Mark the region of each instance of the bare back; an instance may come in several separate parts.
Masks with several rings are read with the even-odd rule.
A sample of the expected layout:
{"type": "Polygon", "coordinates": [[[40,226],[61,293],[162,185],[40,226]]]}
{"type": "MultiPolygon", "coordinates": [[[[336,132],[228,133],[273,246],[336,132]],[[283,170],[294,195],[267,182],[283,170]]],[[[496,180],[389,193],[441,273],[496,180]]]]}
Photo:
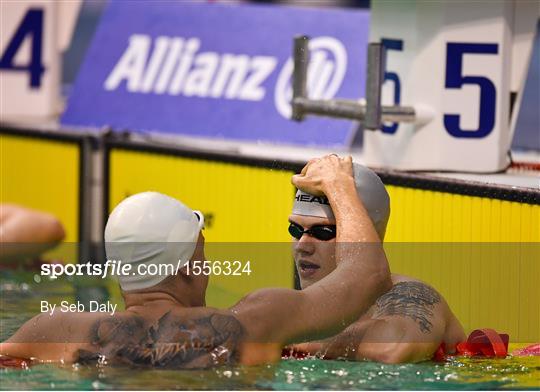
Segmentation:
{"type": "Polygon", "coordinates": [[[68,313],[40,314],[29,321],[14,335],[2,345],[2,354],[22,358],[36,357],[43,361],[82,362],[106,360],[109,362],[145,366],[188,368],[208,367],[216,364],[237,362],[239,355],[240,342],[244,335],[244,327],[227,311],[221,311],[210,308],[184,308],[176,306],[143,315],[129,311],[119,312],[114,316],[98,313],[68,313]]]}

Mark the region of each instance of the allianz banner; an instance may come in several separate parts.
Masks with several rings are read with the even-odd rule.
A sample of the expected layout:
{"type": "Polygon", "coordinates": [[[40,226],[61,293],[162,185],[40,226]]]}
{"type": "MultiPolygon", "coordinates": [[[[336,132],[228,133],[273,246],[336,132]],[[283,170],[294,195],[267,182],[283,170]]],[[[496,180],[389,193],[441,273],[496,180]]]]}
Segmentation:
{"type": "Polygon", "coordinates": [[[77,79],[62,120],[64,126],[98,127],[109,126],[117,130],[152,131],[212,138],[324,146],[347,145],[353,136],[356,125],[350,121],[319,118],[312,118],[301,124],[290,120],[293,36],[306,34],[311,37],[311,58],[308,89],[311,98],[330,98],[335,97],[357,99],[364,96],[364,90],[369,14],[358,10],[293,8],[280,6],[228,5],[181,2],[141,2],[111,1],[103,15],[77,79]]]}

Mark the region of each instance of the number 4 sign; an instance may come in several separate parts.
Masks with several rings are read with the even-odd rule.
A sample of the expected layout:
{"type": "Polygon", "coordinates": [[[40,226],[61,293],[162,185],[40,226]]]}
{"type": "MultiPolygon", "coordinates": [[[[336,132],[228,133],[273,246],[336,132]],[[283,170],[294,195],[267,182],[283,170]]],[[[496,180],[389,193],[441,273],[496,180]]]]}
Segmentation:
{"type": "Polygon", "coordinates": [[[385,124],[380,131],[366,133],[363,141],[366,164],[409,170],[438,170],[492,172],[504,169],[508,164],[508,152],[512,138],[514,119],[520,102],[530,58],[539,9],[537,1],[435,1],[409,0],[397,1],[373,0],[372,5],[370,42],[382,42],[385,52],[385,66],[382,102],[387,105],[419,106],[428,107],[434,115],[432,120],[426,124],[394,123],[385,124]],[[511,94],[518,98],[511,100],[511,94]]]}
{"type": "Polygon", "coordinates": [[[51,117],[58,114],[60,101],[61,65],[61,52],[66,49],[69,43],[80,6],[80,1],[61,2],[20,0],[11,2],[1,2],[0,40],[0,75],[1,81],[0,112],[2,120],[21,121],[51,117]]]}

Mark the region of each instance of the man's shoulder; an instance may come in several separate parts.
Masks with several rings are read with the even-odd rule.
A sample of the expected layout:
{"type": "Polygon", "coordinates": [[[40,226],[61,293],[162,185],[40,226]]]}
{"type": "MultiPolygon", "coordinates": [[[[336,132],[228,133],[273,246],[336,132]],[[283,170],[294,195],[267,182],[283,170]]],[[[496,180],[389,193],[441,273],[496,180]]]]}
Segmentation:
{"type": "Polygon", "coordinates": [[[419,279],[404,275],[392,274],[391,277],[393,284],[392,289],[381,297],[391,294],[395,296],[403,296],[408,297],[413,296],[419,296],[436,304],[446,305],[446,302],[444,298],[435,287],[419,279]]]}
{"type": "Polygon", "coordinates": [[[393,285],[389,291],[380,296],[370,308],[358,321],[364,323],[389,312],[396,312],[399,308],[403,313],[412,306],[420,303],[431,306],[446,306],[445,300],[437,290],[427,283],[415,278],[409,276],[391,273],[391,278],[393,285]]]}

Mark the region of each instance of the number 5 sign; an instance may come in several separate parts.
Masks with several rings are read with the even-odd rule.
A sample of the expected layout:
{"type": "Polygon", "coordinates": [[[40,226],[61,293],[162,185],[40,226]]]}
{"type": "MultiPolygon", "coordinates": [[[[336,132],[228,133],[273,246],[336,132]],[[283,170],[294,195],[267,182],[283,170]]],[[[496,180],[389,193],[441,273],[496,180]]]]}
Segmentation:
{"type": "Polygon", "coordinates": [[[80,1],[66,1],[58,2],[42,0],[38,1],[18,0],[18,1],[0,1],[1,12],[0,29],[0,113],[2,121],[8,120],[17,121],[51,117],[59,113],[60,105],[61,61],[61,52],[68,47],[80,6],[80,1]]]}
{"type": "Polygon", "coordinates": [[[397,123],[385,124],[379,132],[366,132],[364,142],[365,159],[367,164],[410,170],[443,170],[485,172],[499,171],[508,165],[508,153],[530,59],[539,10],[537,1],[437,1],[407,0],[399,1],[373,0],[372,5],[370,42],[382,42],[386,57],[382,104],[421,107],[428,108],[433,115],[431,121],[423,124],[397,123]]]}

